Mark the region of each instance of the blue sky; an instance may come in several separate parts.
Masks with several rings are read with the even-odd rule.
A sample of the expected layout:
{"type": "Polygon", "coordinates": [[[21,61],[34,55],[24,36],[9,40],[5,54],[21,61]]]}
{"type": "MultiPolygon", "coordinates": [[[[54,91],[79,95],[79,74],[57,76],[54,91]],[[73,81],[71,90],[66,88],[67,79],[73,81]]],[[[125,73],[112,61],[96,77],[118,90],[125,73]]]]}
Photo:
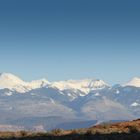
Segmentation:
{"type": "Polygon", "coordinates": [[[71,79],[94,78],[102,79],[111,84],[125,82],[134,76],[140,76],[140,2],[136,0],[85,0],[19,0],[1,0],[0,3],[0,72],[9,72],[17,75],[26,80],[31,80],[45,77],[51,81],[71,79]]]}

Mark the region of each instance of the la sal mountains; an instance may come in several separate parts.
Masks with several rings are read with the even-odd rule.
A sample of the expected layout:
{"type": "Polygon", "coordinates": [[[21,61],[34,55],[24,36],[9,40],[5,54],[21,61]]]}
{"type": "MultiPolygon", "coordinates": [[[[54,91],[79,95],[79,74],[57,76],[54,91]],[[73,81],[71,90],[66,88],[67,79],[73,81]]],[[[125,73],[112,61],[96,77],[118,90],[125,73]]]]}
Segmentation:
{"type": "Polygon", "coordinates": [[[140,117],[140,78],[136,77],[129,82],[122,85],[116,83],[113,87],[102,80],[98,79],[69,80],[65,81],[50,82],[46,79],[42,79],[29,82],[26,82],[14,75],[9,73],[1,73],[0,77],[0,130],[7,130],[12,129],[17,130],[21,129],[28,130],[38,130],[43,131],[52,129],[56,128],[60,128],[67,129],[88,127],[91,125],[109,121],[132,120],[140,117]]]}

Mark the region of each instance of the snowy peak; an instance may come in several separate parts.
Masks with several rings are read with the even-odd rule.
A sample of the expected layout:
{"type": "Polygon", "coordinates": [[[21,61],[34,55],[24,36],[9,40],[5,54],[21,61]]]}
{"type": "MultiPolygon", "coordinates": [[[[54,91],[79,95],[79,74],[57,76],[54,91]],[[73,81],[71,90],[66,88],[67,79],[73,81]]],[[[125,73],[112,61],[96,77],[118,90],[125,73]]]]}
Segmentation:
{"type": "Polygon", "coordinates": [[[21,93],[25,93],[25,92],[35,89],[47,86],[50,84],[46,79],[40,79],[42,80],[37,80],[30,82],[25,82],[15,86],[14,88],[13,86],[13,89],[21,93]]]}
{"type": "Polygon", "coordinates": [[[23,93],[33,89],[39,88],[45,86],[49,84],[49,82],[45,79],[38,80],[30,82],[26,82],[22,80],[14,75],[9,73],[1,73],[0,76],[0,88],[7,88],[11,90],[16,90],[18,92],[23,93]]]}
{"type": "Polygon", "coordinates": [[[45,79],[39,79],[41,80],[36,80],[29,83],[28,84],[33,88],[38,88],[43,87],[50,84],[50,82],[45,79]]]}
{"type": "Polygon", "coordinates": [[[58,88],[59,90],[63,90],[72,89],[79,90],[85,93],[88,93],[92,90],[102,89],[108,86],[109,85],[104,82],[105,81],[100,80],[86,79],[82,80],[75,80],[61,81],[52,83],[52,87],[58,88]]]}
{"type": "Polygon", "coordinates": [[[91,88],[96,88],[94,89],[98,88],[102,88],[106,86],[110,86],[107,84],[102,80],[97,80],[99,79],[95,80],[90,80],[89,83],[88,87],[91,88]]]}
{"type": "Polygon", "coordinates": [[[136,77],[133,78],[133,79],[126,84],[125,85],[125,86],[129,86],[140,87],[140,78],[136,77]]]}
{"type": "Polygon", "coordinates": [[[1,73],[0,76],[0,87],[3,88],[11,88],[17,85],[24,83],[21,79],[12,74],[8,73],[1,73]]]}

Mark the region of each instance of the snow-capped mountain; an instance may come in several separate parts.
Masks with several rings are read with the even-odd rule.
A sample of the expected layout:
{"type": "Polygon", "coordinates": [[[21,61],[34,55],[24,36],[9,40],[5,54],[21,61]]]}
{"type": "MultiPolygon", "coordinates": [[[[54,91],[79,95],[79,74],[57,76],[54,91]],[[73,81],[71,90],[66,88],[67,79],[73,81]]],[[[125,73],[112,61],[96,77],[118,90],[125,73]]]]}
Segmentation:
{"type": "Polygon", "coordinates": [[[89,92],[93,90],[97,90],[102,89],[109,86],[109,85],[104,82],[104,81],[96,79],[95,80],[93,79],[85,79],[83,80],[70,80],[57,82],[53,82],[51,86],[57,88],[62,91],[65,90],[71,89],[76,90],[78,90],[85,93],[85,95],[89,93],[89,92]]]}
{"type": "Polygon", "coordinates": [[[22,80],[16,76],[12,74],[8,73],[1,73],[0,76],[0,88],[7,88],[12,90],[16,90],[18,92],[23,93],[33,89],[39,88],[47,86],[54,88],[56,88],[61,91],[68,90],[78,90],[82,92],[86,95],[87,94],[91,91],[93,90],[97,90],[102,89],[109,86],[109,85],[102,80],[91,79],[75,80],[60,81],[56,82],[52,82],[52,83],[46,80],[47,79],[42,79],[29,82],[26,82],[22,80]]]}
{"type": "Polygon", "coordinates": [[[136,77],[133,78],[133,79],[123,86],[129,86],[140,87],[140,78],[136,77]]]}
{"type": "Polygon", "coordinates": [[[54,82],[50,82],[45,79],[38,80],[30,82],[26,82],[15,76],[11,74],[7,73],[2,73],[0,76],[0,117],[0,124],[9,125],[17,125],[22,124],[23,128],[33,126],[43,126],[47,129],[55,128],[55,126],[61,126],[60,123],[64,123],[64,121],[67,123],[71,122],[96,120],[102,122],[102,121],[117,120],[134,119],[140,117],[140,78],[133,78],[129,83],[122,85],[109,86],[107,83],[102,80],[91,79],[75,80],[71,80],[54,82]],[[33,121],[35,123],[29,123],[33,121]],[[56,118],[50,120],[51,118],[56,118]]]}
{"type": "Polygon", "coordinates": [[[45,86],[49,85],[49,81],[48,81],[45,79],[38,80],[29,82],[26,82],[22,80],[16,76],[12,74],[8,73],[1,73],[0,76],[0,88],[2,89],[7,88],[11,90],[14,90],[21,93],[24,93],[30,90],[43,87],[44,86],[45,86]]]}
{"type": "Polygon", "coordinates": [[[13,75],[9,73],[1,73],[0,76],[0,87],[3,88],[9,88],[10,89],[18,85],[21,85],[25,83],[19,78],[14,75],[13,75]]]}

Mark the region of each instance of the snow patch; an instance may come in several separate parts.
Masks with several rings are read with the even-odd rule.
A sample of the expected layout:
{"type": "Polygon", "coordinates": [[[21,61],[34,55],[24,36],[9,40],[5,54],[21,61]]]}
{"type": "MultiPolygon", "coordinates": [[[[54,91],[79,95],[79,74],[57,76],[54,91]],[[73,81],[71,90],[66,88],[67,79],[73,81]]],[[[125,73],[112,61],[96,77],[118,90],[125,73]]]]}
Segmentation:
{"type": "Polygon", "coordinates": [[[5,95],[10,96],[12,96],[12,92],[6,92],[5,95]]]}
{"type": "Polygon", "coordinates": [[[140,105],[140,104],[139,104],[136,102],[132,103],[130,106],[135,107],[140,105]]]}
{"type": "Polygon", "coordinates": [[[99,95],[101,94],[97,93],[93,96],[101,96],[99,95]]]}
{"type": "Polygon", "coordinates": [[[116,90],[116,94],[119,94],[121,92],[118,90],[116,90]]]}
{"type": "Polygon", "coordinates": [[[54,104],[55,104],[55,102],[51,97],[50,99],[51,103],[54,104]]]}

